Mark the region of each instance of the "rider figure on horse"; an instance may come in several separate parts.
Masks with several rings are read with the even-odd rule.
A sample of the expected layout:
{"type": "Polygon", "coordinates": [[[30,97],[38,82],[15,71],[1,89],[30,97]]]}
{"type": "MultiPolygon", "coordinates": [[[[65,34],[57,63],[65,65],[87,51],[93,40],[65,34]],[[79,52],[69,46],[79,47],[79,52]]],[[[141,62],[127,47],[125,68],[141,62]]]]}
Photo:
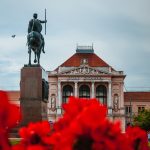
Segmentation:
{"type": "Polygon", "coordinates": [[[38,32],[41,36],[41,38],[43,42],[43,47],[42,52],[45,53],[44,48],[44,46],[45,44],[43,35],[41,34],[42,28],[42,27],[41,23],[45,23],[48,21],[46,20],[42,21],[36,18],[38,17],[37,13],[34,13],[33,16],[33,20],[32,18],[29,22],[28,29],[28,35],[31,31],[35,31],[38,32]]]}

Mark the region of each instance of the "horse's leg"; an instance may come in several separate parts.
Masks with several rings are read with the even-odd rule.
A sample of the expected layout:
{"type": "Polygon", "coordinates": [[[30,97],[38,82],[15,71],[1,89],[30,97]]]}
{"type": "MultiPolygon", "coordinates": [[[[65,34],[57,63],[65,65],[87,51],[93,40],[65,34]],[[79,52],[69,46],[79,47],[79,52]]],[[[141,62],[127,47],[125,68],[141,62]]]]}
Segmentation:
{"type": "Polygon", "coordinates": [[[29,65],[31,65],[31,48],[29,46],[28,50],[29,56],[29,65]]]}
{"type": "Polygon", "coordinates": [[[38,64],[40,64],[40,60],[39,49],[37,53],[38,64]]]}
{"type": "Polygon", "coordinates": [[[45,42],[43,37],[41,47],[43,53],[45,53],[44,49],[45,45],[45,42]]]}
{"type": "Polygon", "coordinates": [[[39,47],[37,50],[37,56],[38,64],[40,64],[40,57],[41,49],[39,47]]]}
{"type": "Polygon", "coordinates": [[[41,39],[41,43],[39,47],[37,52],[38,60],[38,64],[40,64],[40,58],[41,52],[42,50],[44,54],[45,53],[44,50],[44,44],[43,46],[44,42],[44,38],[42,41],[41,39]]]}
{"type": "Polygon", "coordinates": [[[37,61],[37,58],[36,57],[37,53],[38,52],[34,51],[35,56],[34,63],[38,62],[37,61]]]}

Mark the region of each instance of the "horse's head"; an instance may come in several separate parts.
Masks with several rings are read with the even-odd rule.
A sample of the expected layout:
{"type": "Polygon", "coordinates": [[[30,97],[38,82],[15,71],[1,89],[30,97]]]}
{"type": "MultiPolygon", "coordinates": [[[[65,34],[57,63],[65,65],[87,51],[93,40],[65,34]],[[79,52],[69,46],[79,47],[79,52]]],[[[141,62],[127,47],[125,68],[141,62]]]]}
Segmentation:
{"type": "Polygon", "coordinates": [[[40,33],[36,32],[37,31],[33,31],[29,33],[27,37],[28,41],[28,46],[32,47],[34,49],[39,48],[41,44],[42,40],[41,42],[41,37],[40,33]]]}

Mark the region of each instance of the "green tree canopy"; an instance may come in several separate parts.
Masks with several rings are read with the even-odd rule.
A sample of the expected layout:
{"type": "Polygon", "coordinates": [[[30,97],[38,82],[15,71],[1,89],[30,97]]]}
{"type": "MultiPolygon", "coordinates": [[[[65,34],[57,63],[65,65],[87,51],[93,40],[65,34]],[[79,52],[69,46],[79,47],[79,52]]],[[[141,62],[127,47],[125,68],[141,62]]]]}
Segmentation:
{"type": "Polygon", "coordinates": [[[140,112],[137,116],[134,116],[133,120],[133,124],[134,126],[138,126],[147,131],[150,131],[150,109],[148,110],[144,110],[140,112]]]}

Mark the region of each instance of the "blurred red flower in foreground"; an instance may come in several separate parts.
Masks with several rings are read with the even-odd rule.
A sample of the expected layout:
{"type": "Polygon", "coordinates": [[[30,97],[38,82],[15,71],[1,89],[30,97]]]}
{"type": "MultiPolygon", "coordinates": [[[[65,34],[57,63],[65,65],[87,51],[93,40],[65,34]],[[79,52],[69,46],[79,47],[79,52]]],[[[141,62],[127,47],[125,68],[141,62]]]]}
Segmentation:
{"type": "Polygon", "coordinates": [[[21,141],[19,145],[14,146],[13,150],[18,150],[22,149],[20,150],[26,149],[24,150],[28,149],[27,150],[31,149],[40,150],[45,150],[49,148],[49,145],[47,145],[47,140],[49,140],[50,132],[50,125],[48,121],[42,121],[44,122],[31,123],[26,127],[21,128],[19,132],[21,139],[21,141]]]}
{"type": "Polygon", "coordinates": [[[3,150],[9,150],[10,148],[10,146],[8,140],[8,133],[11,128],[17,125],[17,124],[20,119],[20,114],[19,107],[15,106],[17,105],[12,104],[9,102],[7,93],[3,91],[0,91],[0,149],[3,150]]]}
{"type": "Polygon", "coordinates": [[[63,116],[59,121],[54,124],[54,131],[55,131],[52,135],[50,139],[50,144],[52,144],[54,149],[54,150],[58,150],[63,148],[63,150],[99,150],[103,149],[110,150],[128,150],[132,150],[126,137],[121,133],[120,124],[119,122],[113,123],[110,122],[106,117],[107,111],[106,107],[100,104],[96,99],[88,100],[71,97],[68,104],[63,105],[64,110],[65,112],[63,116]]]}
{"type": "MultiPolygon", "coordinates": [[[[128,128],[126,133],[122,133],[120,127],[120,122],[112,122],[108,120],[107,115],[107,108],[101,104],[95,99],[89,100],[71,97],[68,103],[63,105],[64,112],[63,117],[58,120],[54,125],[52,131],[50,129],[50,124],[46,121],[34,123],[31,123],[26,127],[21,128],[19,132],[21,138],[21,142],[17,145],[14,146],[10,149],[15,150],[148,150],[148,146],[146,134],[144,131],[137,127],[133,128],[128,128]]],[[[0,92],[0,96],[1,100],[0,107],[0,150],[9,150],[10,148],[8,141],[8,130],[15,124],[19,117],[18,107],[15,106],[9,103],[8,102],[7,94],[4,92],[0,92]],[[14,116],[12,115],[17,114],[14,116]]]]}
{"type": "Polygon", "coordinates": [[[147,138],[147,133],[143,130],[138,127],[128,127],[126,131],[126,135],[129,141],[130,141],[131,147],[135,150],[148,150],[147,143],[148,139],[147,138]]]}
{"type": "Polygon", "coordinates": [[[83,121],[86,121],[86,125],[87,123],[91,126],[92,125],[97,125],[98,122],[96,122],[102,120],[100,119],[105,119],[107,112],[107,108],[99,103],[96,99],[91,99],[89,100],[80,98],[70,97],[69,102],[67,104],[63,104],[64,113],[62,118],[58,119],[60,120],[54,124],[54,130],[62,130],[68,126],[75,118],[77,118],[82,115],[85,115],[83,121]]]}

